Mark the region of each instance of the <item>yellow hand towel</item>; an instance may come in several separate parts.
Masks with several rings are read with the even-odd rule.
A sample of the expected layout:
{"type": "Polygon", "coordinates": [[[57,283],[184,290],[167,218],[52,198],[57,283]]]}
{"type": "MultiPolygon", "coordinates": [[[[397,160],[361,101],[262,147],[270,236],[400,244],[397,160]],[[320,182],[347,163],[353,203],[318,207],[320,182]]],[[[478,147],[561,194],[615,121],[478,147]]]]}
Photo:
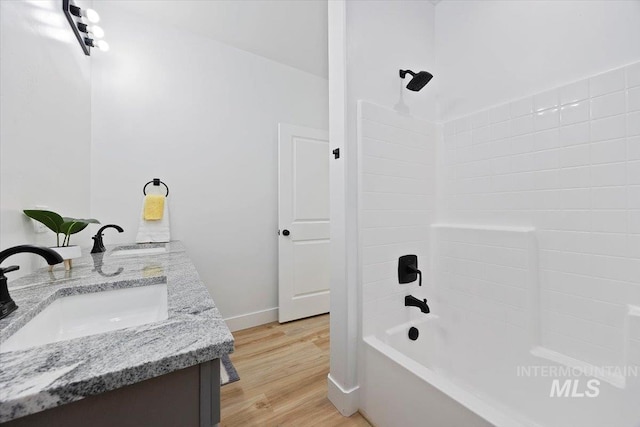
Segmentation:
{"type": "Polygon", "coordinates": [[[144,211],[143,216],[144,220],[152,220],[150,221],[161,220],[163,217],[165,199],[165,195],[154,195],[150,194],[145,196],[144,205],[144,211]]]}

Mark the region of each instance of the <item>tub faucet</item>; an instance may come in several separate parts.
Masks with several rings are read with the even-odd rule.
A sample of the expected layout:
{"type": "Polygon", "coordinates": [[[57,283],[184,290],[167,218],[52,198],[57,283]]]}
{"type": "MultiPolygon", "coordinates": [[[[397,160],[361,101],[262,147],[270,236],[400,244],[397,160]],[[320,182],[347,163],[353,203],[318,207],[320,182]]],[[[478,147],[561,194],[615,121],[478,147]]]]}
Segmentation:
{"type": "MultiPolygon", "coordinates": [[[[12,255],[20,253],[33,253],[42,256],[46,260],[49,265],[53,265],[63,262],[62,257],[56,252],[49,248],[30,245],[21,245],[19,246],[12,247],[0,252],[0,264],[7,258],[12,255]]],[[[0,267],[0,319],[4,318],[17,309],[18,307],[10,296],[8,289],[7,279],[5,273],[16,271],[20,267],[15,265],[3,268],[0,267]]]]}
{"type": "Polygon", "coordinates": [[[411,295],[407,295],[406,297],[405,295],[405,306],[412,306],[420,308],[422,312],[427,314],[430,313],[430,309],[427,303],[427,299],[421,300],[411,295]]]}
{"type": "Polygon", "coordinates": [[[94,244],[91,253],[100,253],[106,251],[102,238],[103,234],[102,233],[105,229],[110,228],[115,228],[118,232],[122,233],[124,231],[122,227],[114,224],[109,224],[100,228],[96,234],[96,235],[91,238],[94,240],[94,244]]]}

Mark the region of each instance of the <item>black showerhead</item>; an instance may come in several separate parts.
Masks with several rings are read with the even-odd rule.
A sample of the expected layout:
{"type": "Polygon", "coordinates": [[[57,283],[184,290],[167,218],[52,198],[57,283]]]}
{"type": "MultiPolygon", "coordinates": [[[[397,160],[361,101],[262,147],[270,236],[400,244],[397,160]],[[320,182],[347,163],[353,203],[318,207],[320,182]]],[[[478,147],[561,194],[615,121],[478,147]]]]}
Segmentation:
{"type": "Polygon", "coordinates": [[[400,70],[399,75],[403,80],[408,72],[412,77],[406,88],[413,91],[418,91],[422,89],[434,76],[430,73],[425,71],[421,71],[417,73],[415,73],[410,70],[400,70]]]}

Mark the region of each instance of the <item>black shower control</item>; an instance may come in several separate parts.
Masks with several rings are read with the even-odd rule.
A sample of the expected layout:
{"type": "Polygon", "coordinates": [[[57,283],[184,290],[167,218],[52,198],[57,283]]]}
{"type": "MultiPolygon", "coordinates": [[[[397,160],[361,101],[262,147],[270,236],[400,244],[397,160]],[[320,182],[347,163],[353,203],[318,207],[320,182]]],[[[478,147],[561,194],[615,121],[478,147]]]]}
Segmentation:
{"type": "Polygon", "coordinates": [[[418,268],[418,261],[416,255],[404,255],[399,258],[398,267],[398,280],[400,284],[404,284],[413,282],[419,277],[419,286],[421,286],[422,278],[421,272],[418,268]]]}
{"type": "Polygon", "coordinates": [[[416,341],[419,336],[419,331],[417,328],[413,327],[411,327],[408,332],[408,336],[411,340],[416,341]]]}

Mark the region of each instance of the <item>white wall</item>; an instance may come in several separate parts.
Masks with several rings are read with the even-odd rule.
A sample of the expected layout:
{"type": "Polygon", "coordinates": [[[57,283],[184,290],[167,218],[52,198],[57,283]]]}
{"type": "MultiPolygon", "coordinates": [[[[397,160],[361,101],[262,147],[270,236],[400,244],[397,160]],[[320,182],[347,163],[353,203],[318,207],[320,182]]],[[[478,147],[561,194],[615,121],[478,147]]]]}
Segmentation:
{"type": "MultiPolygon", "coordinates": [[[[55,236],[50,232],[40,235],[35,234],[30,220],[23,215],[22,210],[44,205],[67,216],[89,216],[91,121],[90,58],[84,55],[63,13],[60,1],[1,1],[0,6],[0,221],[0,249],[27,243],[55,246],[55,236]]],[[[7,263],[20,265],[22,269],[11,276],[24,275],[43,263],[37,256],[13,256],[7,263]]],[[[90,247],[89,230],[72,238],[72,243],[90,247]]]]}
{"type": "Polygon", "coordinates": [[[327,77],[327,0],[204,0],[180,0],[178,8],[174,2],[163,0],[128,0],[120,3],[122,9],[143,15],[145,20],[151,19],[164,25],[178,27],[247,51],[325,78],[327,77]]]}
{"type": "Polygon", "coordinates": [[[640,337],[624,335],[629,305],[640,306],[640,293],[636,284],[640,273],[640,129],[640,62],[624,68],[620,68],[446,123],[444,129],[442,181],[443,185],[442,216],[451,223],[534,226],[538,238],[540,265],[540,311],[536,314],[541,330],[541,345],[568,356],[596,365],[640,364],[640,337]],[[630,361],[623,358],[628,338],[631,351],[630,361]]]}
{"type": "MultiPolygon", "coordinates": [[[[640,298],[636,284],[640,273],[639,242],[640,192],[638,147],[640,142],[640,65],[626,66],[640,60],[640,2],[498,1],[445,1],[437,4],[435,16],[435,69],[432,85],[438,89],[438,118],[444,122],[444,141],[438,145],[439,220],[464,227],[463,239],[442,240],[436,251],[442,258],[450,257],[435,285],[440,297],[463,307],[459,312],[496,318],[502,329],[479,324],[487,335],[500,339],[508,328],[527,341],[523,347],[513,346],[510,351],[539,345],[552,351],[545,356],[557,362],[566,356],[594,365],[640,364],[637,308],[640,298]],[[523,266],[511,261],[525,249],[499,247],[500,227],[534,228],[540,251],[522,264],[528,267],[539,258],[539,269],[522,279],[523,266]],[[513,290],[527,285],[532,294],[513,290]],[[530,327],[531,334],[517,330],[530,327]],[[468,232],[471,226],[483,231],[468,232]],[[486,259],[498,256],[500,261],[486,259]]],[[[389,305],[401,303],[401,295],[388,286],[393,274],[392,265],[370,263],[376,254],[364,240],[362,252],[365,314],[377,313],[383,327],[402,313],[388,314],[383,311],[389,305]]],[[[363,209],[362,238],[374,242],[401,237],[398,229],[392,238],[372,227],[370,211],[363,209]]],[[[385,183],[366,176],[361,184],[364,199],[367,189],[385,188],[395,176],[391,165],[382,165],[375,171],[390,181],[385,183]]],[[[411,33],[413,26],[395,31],[372,16],[365,19],[383,35],[398,34],[399,38],[411,33]]],[[[364,69],[357,57],[347,57],[348,83],[364,69]]],[[[399,219],[390,214],[384,221],[372,224],[393,228],[399,226],[399,219]]],[[[482,349],[483,343],[459,333],[467,347],[482,349]]],[[[383,64],[386,51],[366,53],[383,64]]],[[[363,26],[347,19],[349,33],[363,26]]],[[[372,138],[385,140],[386,133],[380,128],[372,138]]],[[[416,242],[429,234],[413,229],[416,242]]],[[[399,156],[405,147],[387,151],[399,156]]],[[[381,104],[392,108],[390,101],[377,100],[381,104]]],[[[350,96],[346,103],[351,109],[354,101],[350,96]]],[[[354,117],[348,117],[347,124],[357,123],[354,117]]],[[[354,181],[347,181],[348,188],[356,188],[354,181]]],[[[374,323],[362,327],[376,329],[374,323]]]]}
{"type": "Polygon", "coordinates": [[[99,3],[104,22],[109,22],[108,33],[111,50],[108,55],[95,57],[93,71],[92,213],[105,221],[122,225],[126,232],[105,234],[106,243],[131,241],[135,238],[142,201],[142,184],[158,176],[170,186],[172,238],[182,240],[223,316],[227,318],[277,307],[277,124],[281,122],[326,129],[328,125],[327,80],[195,34],[146,22],[134,14],[125,13],[115,1],[99,3]]]}
{"type": "Polygon", "coordinates": [[[624,334],[626,304],[640,304],[640,296],[632,285],[640,273],[638,225],[637,151],[640,116],[639,65],[623,67],[640,59],[640,1],[475,2],[459,1],[439,3],[436,14],[436,47],[438,71],[442,76],[439,88],[440,115],[445,120],[441,159],[439,216],[442,222],[536,227],[540,251],[540,312],[536,314],[541,330],[540,345],[592,364],[621,364],[627,338],[624,334]]]}
{"type": "Polygon", "coordinates": [[[431,278],[431,236],[430,224],[434,222],[436,181],[436,126],[429,122],[402,115],[390,109],[363,102],[359,110],[360,190],[360,211],[361,231],[360,240],[363,307],[363,336],[377,333],[423,315],[417,308],[404,308],[404,295],[412,295],[420,299],[427,298],[433,302],[434,290],[431,278]],[[418,281],[408,284],[398,285],[398,257],[409,254],[418,255],[418,266],[423,276],[423,286],[419,287],[418,281]]]}
{"type": "Polygon", "coordinates": [[[435,26],[437,70],[434,79],[439,93],[438,98],[441,120],[446,121],[494,105],[535,93],[633,62],[640,57],[640,1],[497,1],[444,1],[437,4],[435,26]]]}
{"type": "Polygon", "coordinates": [[[434,5],[427,1],[356,1],[346,1],[347,42],[348,54],[348,92],[350,112],[349,122],[355,130],[355,101],[363,99],[383,106],[394,107],[398,104],[403,104],[413,116],[431,119],[435,118],[435,91],[433,84],[441,77],[436,75],[432,81],[418,93],[405,89],[409,76],[404,80],[399,78],[399,69],[410,69],[415,72],[423,70],[434,73],[435,60],[434,5]]]}
{"type": "Polygon", "coordinates": [[[329,5],[329,65],[331,104],[331,124],[330,135],[333,147],[340,147],[342,154],[341,160],[332,162],[331,231],[332,244],[331,325],[331,360],[329,390],[329,398],[343,414],[353,413],[357,408],[357,345],[361,327],[360,308],[362,299],[359,287],[357,252],[358,227],[357,218],[357,101],[365,100],[390,108],[398,107],[418,117],[435,117],[434,92],[429,85],[417,94],[403,88],[408,82],[399,78],[399,69],[431,70],[435,63],[433,21],[435,8],[431,2],[423,1],[331,1],[329,5]],[[335,191],[338,187],[345,191],[335,191]]]}

